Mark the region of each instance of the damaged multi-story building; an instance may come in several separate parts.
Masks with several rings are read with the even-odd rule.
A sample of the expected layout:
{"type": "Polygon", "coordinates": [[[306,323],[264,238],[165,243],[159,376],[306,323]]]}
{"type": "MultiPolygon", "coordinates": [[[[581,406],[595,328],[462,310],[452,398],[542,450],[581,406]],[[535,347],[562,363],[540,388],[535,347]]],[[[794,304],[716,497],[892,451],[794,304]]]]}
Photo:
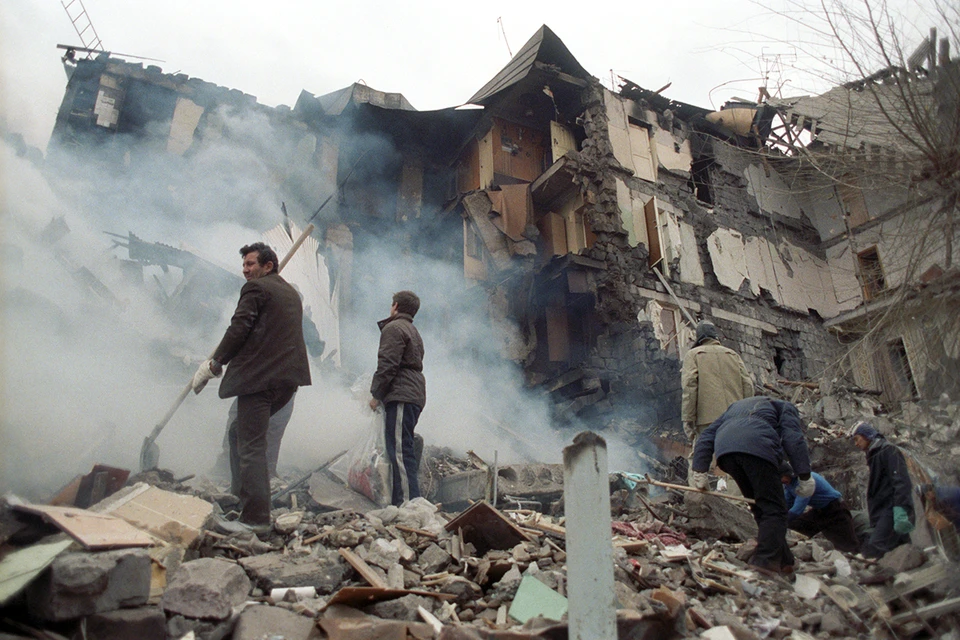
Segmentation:
{"type": "MultiPolygon", "coordinates": [[[[412,269],[421,257],[462,267],[462,294],[483,302],[503,356],[521,367],[528,385],[551,398],[559,422],[579,421],[596,429],[679,430],[680,358],[691,345],[694,320],[708,317],[718,326],[723,342],[739,352],[759,385],[777,380],[845,385],[876,392],[888,401],[957,393],[958,334],[957,217],[958,64],[933,32],[906,68],[892,68],[821,95],[732,102],[719,111],[684,104],[625,80],[617,92],[605,87],[582,67],[556,34],[543,25],[499,73],[465,102],[481,108],[417,112],[403,96],[358,84],[318,97],[304,90],[293,108],[266,108],[249,95],[105,55],[75,61],[54,132],[51,160],[74,148],[99,149],[100,162],[116,171],[153,160],[155,150],[185,167],[205,146],[226,140],[254,154],[269,146],[266,181],[278,189],[295,224],[317,223],[315,252],[322,257],[329,280],[322,296],[339,349],[352,329],[348,321],[360,283],[376,277],[381,265],[354,257],[384,241],[401,247],[412,269]],[[929,133],[942,158],[912,144],[929,133]],[[233,124],[240,115],[263,128],[256,135],[233,124]]],[[[451,293],[447,315],[461,312],[451,293]]]]}

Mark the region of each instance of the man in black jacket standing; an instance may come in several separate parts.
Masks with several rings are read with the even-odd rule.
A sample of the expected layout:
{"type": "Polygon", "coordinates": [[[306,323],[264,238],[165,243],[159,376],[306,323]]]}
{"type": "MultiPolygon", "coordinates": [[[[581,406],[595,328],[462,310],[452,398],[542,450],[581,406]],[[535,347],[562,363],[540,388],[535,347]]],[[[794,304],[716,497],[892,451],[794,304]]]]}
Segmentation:
{"type": "Polygon", "coordinates": [[[237,419],[229,431],[232,490],[240,499],[242,510],[239,521],[219,523],[229,533],[246,530],[262,533],[270,529],[270,492],[267,456],[267,434],[269,419],[289,402],[299,386],[309,385],[311,381],[302,327],[302,305],[298,292],[277,273],[278,260],[275,252],[263,242],[242,247],[240,253],[243,258],[243,274],[247,281],[241,289],[239,301],[229,327],[211,359],[203,362],[194,377],[193,388],[197,394],[209,380],[219,375],[225,364],[227,369],[219,388],[220,398],[238,397],[237,419]]]}
{"type": "Polygon", "coordinates": [[[812,478],[808,451],[797,408],[791,403],[762,396],[736,401],[703,432],[697,441],[693,454],[691,486],[704,490],[708,488],[706,473],[715,453],[718,467],[733,477],[744,496],[756,500],[751,509],[758,527],[757,548],[749,563],[762,572],[769,574],[790,573],[794,567],[794,558],[786,543],[787,511],[779,470],[780,461],[786,456],[799,477],[797,496],[808,497],[814,493],[815,483],[812,478]]]}
{"type": "Polygon", "coordinates": [[[426,388],[423,370],[424,345],[421,337],[412,320],[421,306],[417,295],[410,291],[401,291],[394,294],[389,317],[377,323],[381,331],[378,354],[378,366],[372,381],[370,407],[375,411],[381,403],[385,410],[385,448],[392,472],[392,504],[399,506],[406,501],[420,496],[414,438],[414,431],[426,400],[426,388]]]}
{"type": "Polygon", "coordinates": [[[914,514],[911,482],[905,458],[898,448],[889,442],[868,422],[860,422],[851,430],[855,445],[865,452],[869,469],[869,478],[867,492],[867,505],[872,531],[862,550],[866,557],[879,557],[899,546],[910,542],[909,534],[914,528],[914,514]]]}

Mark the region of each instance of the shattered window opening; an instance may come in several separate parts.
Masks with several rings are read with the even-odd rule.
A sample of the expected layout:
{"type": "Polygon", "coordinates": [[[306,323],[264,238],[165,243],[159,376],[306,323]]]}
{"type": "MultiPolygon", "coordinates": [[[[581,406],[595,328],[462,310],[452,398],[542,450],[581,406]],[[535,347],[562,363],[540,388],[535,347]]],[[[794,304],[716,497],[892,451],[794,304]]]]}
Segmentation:
{"type": "Polygon", "coordinates": [[[868,302],[874,299],[881,292],[886,289],[885,279],[876,245],[857,254],[860,277],[861,277],[864,301],[868,302]]]}
{"type": "Polygon", "coordinates": [[[902,397],[908,397],[912,399],[917,397],[917,391],[913,374],[909,361],[906,349],[905,344],[902,338],[896,338],[887,342],[887,348],[893,373],[896,381],[899,384],[902,397]]]}

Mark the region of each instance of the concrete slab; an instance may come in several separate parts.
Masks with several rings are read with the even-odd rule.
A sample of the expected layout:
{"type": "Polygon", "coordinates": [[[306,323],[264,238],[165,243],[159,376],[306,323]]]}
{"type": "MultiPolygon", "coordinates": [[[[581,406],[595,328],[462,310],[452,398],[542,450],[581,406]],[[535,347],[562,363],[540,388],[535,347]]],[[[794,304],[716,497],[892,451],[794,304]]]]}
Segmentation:
{"type": "Polygon", "coordinates": [[[64,553],[57,557],[48,569],[27,588],[27,602],[32,615],[45,620],[56,621],[69,620],[87,615],[117,610],[122,607],[140,606],[146,603],[150,593],[151,561],[146,549],[125,549],[110,551],[64,553]]]}

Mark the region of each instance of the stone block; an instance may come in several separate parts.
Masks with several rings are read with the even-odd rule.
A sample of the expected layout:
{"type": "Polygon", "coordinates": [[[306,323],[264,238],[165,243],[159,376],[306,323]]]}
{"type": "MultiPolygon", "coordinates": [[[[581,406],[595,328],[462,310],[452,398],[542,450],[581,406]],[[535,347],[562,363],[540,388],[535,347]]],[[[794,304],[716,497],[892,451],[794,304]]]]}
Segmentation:
{"type": "Polygon", "coordinates": [[[385,570],[396,564],[400,561],[400,554],[399,549],[382,538],[378,538],[367,548],[361,547],[357,549],[358,555],[368,563],[380,567],[385,570]]]}
{"type": "Polygon", "coordinates": [[[279,607],[263,605],[246,607],[239,617],[232,636],[232,640],[261,640],[265,638],[282,638],[286,640],[310,640],[320,637],[320,632],[314,623],[313,619],[279,607]]]}
{"type": "Polygon", "coordinates": [[[86,621],[86,636],[88,640],[127,640],[134,637],[140,640],[166,640],[167,636],[166,626],[167,620],[162,610],[157,606],[147,606],[130,609],[126,609],[89,616],[86,621]]]}
{"type": "Polygon", "coordinates": [[[288,556],[277,553],[270,553],[241,559],[239,563],[251,576],[259,587],[265,591],[280,587],[314,586],[319,594],[330,594],[337,588],[344,578],[347,569],[337,552],[331,551],[314,555],[288,556]]]}
{"type": "Polygon", "coordinates": [[[919,547],[909,543],[900,546],[887,553],[878,561],[878,565],[889,569],[896,573],[900,573],[912,570],[920,566],[924,563],[925,559],[923,552],[919,547]]]}
{"type": "Polygon", "coordinates": [[[437,573],[449,564],[451,558],[450,554],[432,542],[421,554],[419,561],[420,568],[426,574],[437,573]]]}
{"type": "Polygon", "coordinates": [[[394,620],[415,621],[421,620],[418,610],[419,605],[431,613],[434,609],[436,601],[432,598],[410,594],[402,597],[373,604],[362,609],[366,613],[381,618],[394,620]]]}
{"type": "Polygon", "coordinates": [[[461,576],[451,576],[440,586],[440,592],[456,596],[456,603],[463,605],[469,603],[483,596],[483,591],[481,587],[475,583],[461,576]]]}
{"type": "Polygon", "coordinates": [[[62,621],[93,614],[114,611],[123,607],[135,607],[146,603],[150,593],[151,561],[146,549],[126,549],[110,551],[65,553],[59,556],[51,565],[27,590],[28,607],[33,615],[41,619],[53,621],[62,621]]]}
{"type": "Polygon", "coordinates": [[[204,620],[189,618],[179,615],[174,615],[167,621],[167,637],[180,639],[189,638],[196,640],[224,640],[230,637],[236,622],[236,616],[232,616],[224,620],[204,620]]]}
{"type": "Polygon", "coordinates": [[[211,558],[203,558],[182,564],[173,575],[162,597],[161,606],[165,611],[190,618],[212,620],[225,620],[230,618],[234,607],[244,602],[248,597],[251,587],[251,581],[241,567],[228,561],[211,558]]]}

